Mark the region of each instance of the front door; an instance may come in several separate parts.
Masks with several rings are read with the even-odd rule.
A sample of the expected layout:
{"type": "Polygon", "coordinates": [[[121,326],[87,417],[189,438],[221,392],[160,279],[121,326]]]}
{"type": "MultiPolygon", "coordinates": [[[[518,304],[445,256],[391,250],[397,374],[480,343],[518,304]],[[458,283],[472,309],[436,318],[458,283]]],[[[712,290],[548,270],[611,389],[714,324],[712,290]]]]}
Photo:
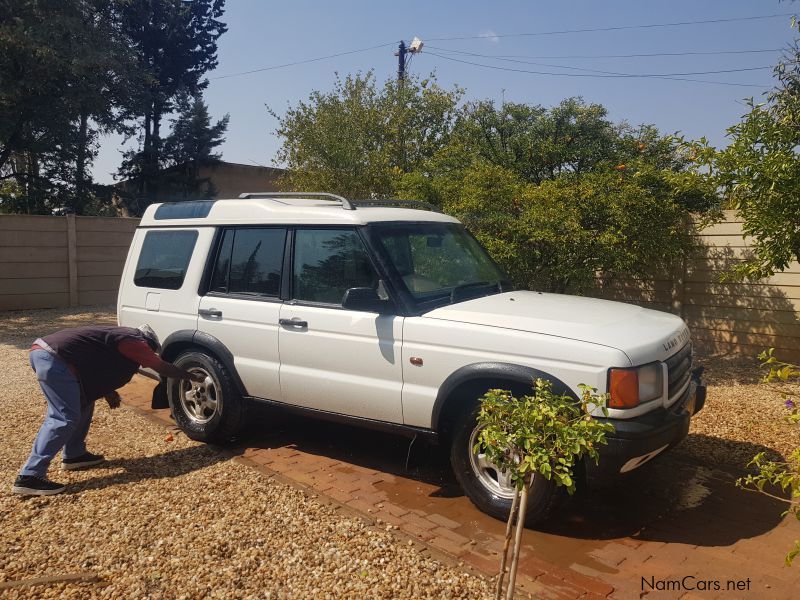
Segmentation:
{"type": "Polygon", "coordinates": [[[343,292],[352,287],[378,287],[379,279],[361,239],[355,229],[296,229],[295,234],[292,274],[292,300],[281,307],[279,340],[281,361],[280,381],[284,402],[325,411],[397,423],[403,422],[401,400],[402,376],[401,353],[402,317],[342,309],[343,292]]]}
{"type": "Polygon", "coordinates": [[[280,295],[282,270],[286,232],[286,228],[256,227],[225,228],[216,256],[208,291],[200,301],[198,329],[219,339],[233,355],[235,367],[249,395],[274,400],[282,400],[279,378],[279,323],[281,304],[280,295]]]}

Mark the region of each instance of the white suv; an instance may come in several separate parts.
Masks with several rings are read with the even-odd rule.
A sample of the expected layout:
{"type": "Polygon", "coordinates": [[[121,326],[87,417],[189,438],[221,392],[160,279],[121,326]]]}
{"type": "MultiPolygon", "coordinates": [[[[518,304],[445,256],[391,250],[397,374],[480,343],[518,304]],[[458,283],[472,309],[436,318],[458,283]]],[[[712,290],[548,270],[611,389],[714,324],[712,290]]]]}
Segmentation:
{"type": "MultiPolygon", "coordinates": [[[[673,315],[611,301],[512,289],[503,272],[457,220],[409,201],[355,202],[328,194],[258,194],[228,200],[169,203],[149,206],[132,241],[119,292],[118,319],[121,325],[151,324],[163,342],[163,357],[185,368],[208,374],[204,385],[168,380],[165,385],[170,407],[179,426],[194,440],[223,442],[242,428],[250,402],[264,402],[318,417],[449,443],[452,467],[466,494],[486,513],[505,518],[514,493],[506,477],[473,448],[476,438],[475,416],[478,400],[488,388],[505,388],[519,394],[531,393],[534,377],[552,380],[555,389],[577,396],[581,382],[611,394],[609,417],[617,431],[603,449],[599,466],[585,465],[586,476],[605,479],[633,470],[686,437],[691,416],[703,406],[705,389],[693,375],[690,336],[684,321],[673,315]]],[[[553,483],[537,477],[531,496],[528,523],[544,518],[560,498],[553,483]]]]}

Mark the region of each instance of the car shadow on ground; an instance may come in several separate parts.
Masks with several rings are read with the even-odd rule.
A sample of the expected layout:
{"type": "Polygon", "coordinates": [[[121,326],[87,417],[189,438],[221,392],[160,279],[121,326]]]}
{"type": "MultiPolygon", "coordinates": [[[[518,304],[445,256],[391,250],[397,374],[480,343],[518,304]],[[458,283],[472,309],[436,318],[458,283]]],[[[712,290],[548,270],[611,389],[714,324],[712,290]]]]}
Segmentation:
{"type": "MultiPolygon", "coordinates": [[[[675,453],[658,459],[628,476],[603,487],[593,486],[577,493],[553,519],[536,527],[544,535],[586,540],[609,540],[627,537],[643,540],[680,543],[702,546],[729,546],[740,540],[761,535],[773,529],[783,520],[784,503],[758,494],[745,492],[735,486],[735,480],[744,473],[744,468],[716,463],[705,464],[700,460],[675,453]]],[[[437,498],[451,499],[443,507],[458,514],[456,519],[483,522],[488,518],[477,510],[463,494],[451,471],[446,449],[417,439],[409,449],[410,439],[344,425],[292,416],[271,408],[258,408],[247,431],[232,450],[236,455],[248,448],[291,447],[299,451],[394,475],[393,483],[381,482],[381,489],[391,497],[412,498],[405,488],[419,489],[420,482],[429,490],[424,502],[435,503],[437,498]]],[[[771,449],[742,441],[750,455],[771,449]]]]}

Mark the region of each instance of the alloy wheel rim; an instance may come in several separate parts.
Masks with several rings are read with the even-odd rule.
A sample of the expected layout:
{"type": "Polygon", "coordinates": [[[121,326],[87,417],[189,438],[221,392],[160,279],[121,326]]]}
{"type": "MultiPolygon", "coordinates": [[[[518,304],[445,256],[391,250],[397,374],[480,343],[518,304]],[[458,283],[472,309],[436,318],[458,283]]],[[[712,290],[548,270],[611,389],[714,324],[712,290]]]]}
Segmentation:
{"type": "Polygon", "coordinates": [[[482,428],[477,425],[473,430],[470,436],[467,449],[470,457],[470,465],[474,474],[483,487],[484,487],[494,495],[506,499],[512,499],[514,495],[514,486],[509,473],[501,471],[495,464],[489,461],[485,453],[477,452],[473,450],[478,440],[478,436],[482,428]]]}
{"type": "Polygon", "coordinates": [[[188,368],[189,372],[201,374],[205,376],[204,382],[198,382],[186,380],[182,380],[179,385],[179,394],[180,402],[184,412],[190,420],[198,424],[204,424],[210,421],[221,408],[221,397],[219,386],[210,373],[201,367],[188,368]]]}

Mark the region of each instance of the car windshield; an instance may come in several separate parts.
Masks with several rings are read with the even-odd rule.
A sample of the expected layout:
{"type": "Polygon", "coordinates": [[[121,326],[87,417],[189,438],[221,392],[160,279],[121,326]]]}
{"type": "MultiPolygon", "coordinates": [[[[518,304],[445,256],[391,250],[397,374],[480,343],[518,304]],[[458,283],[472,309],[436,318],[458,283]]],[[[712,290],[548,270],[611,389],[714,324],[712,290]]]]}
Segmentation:
{"type": "Polygon", "coordinates": [[[452,223],[410,223],[377,225],[371,227],[375,238],[385,251],[408,292],[421,310],[428,310],[440,306],[501,292],[510,289],[510,283],[506,275],[502,272],[478,243],[461,225],[452,223]]]}

